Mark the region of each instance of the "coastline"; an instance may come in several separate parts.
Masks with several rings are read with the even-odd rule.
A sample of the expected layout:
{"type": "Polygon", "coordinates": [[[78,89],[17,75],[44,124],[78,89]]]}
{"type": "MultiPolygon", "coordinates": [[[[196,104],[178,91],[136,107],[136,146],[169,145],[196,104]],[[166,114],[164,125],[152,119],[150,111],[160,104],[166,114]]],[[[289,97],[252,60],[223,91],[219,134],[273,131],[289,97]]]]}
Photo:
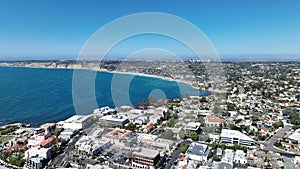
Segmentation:
{"type": "MultiPolygon", "coordinates": [[[[163,80],[170,81],[174,82],[181,83],[188,85],[194,89],[191,83],[178,79],[179,80],[172,79],[172,78],[155,75],[146,74],[142,73],[127,72],[115,71],[110,71],[106,69],[101,69],[83,68],[74,68],[64,67],[66,68],[58,67],[46,67],[40,66],[42,67],[30,66],[26,66],[8,65],[0,65],[0,67],[8,67],[15,68],[13,67],[20,68],[39,69],[47,69],[68,70],[86,70],[96,72],[113,73],[128,75],[131,75],[143,77],[155,78],[163,80]]],[[[30,123],[12,122],[10,123],[5,123],[0,125],[0,127],[4,127],[12,125],[18,125],[22,124],[29,125],[34,125],[30,123]]],[[[41,125],[36,125],[39,126],[41,125]]]]}
{"type": "Polygon", "coordinates": [[[162,80],[173,81],[179,83],[183,83],[188,85],[194,89],[200,91],[198,87],[193,86],[193,82],[184,80],[182,79],[173,79],[173,78],[156,75],[147,74],[143,73],[131,72],[111,71],[101,68],[88,68],[70,67],[44,67],[42,66],[38,67],[32,66],[28,66],[6,65],[1,65],[0,63],[0,67],[17,67],[24,68],[41,69],[50,69],[67,70],[86,70],[98,72],[113,73],[128,75],[131,75],[144,77],[157,78],[162,80]]]}

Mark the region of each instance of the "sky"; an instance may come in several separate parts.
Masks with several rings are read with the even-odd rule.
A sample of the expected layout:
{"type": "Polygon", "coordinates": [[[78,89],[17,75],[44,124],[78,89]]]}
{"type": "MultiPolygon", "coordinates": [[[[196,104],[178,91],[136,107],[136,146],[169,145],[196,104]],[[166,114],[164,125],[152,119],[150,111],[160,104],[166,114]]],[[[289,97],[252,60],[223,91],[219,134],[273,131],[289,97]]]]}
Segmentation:
{"type": "MultiPolygon", "coordinates": [[[[171,14],[182,18],[192,23],[206,35],[221,56],[231,56],[240,55],[247,57],[252,55],[285,56],[291,55],[297,58],[300,53],[300,0],[290,0],[286,1],[280,0],[228,0],[224,1],[216,0],[209,0],[205,1],[199,0],[182,1],[176,0],[163,0],[165,1],[153,0],[149,1],[143,0],[45,0],[2,0],[0,3],[0,59],[57,59],[76,58],[86,42],[96,31],[105,25],[121,17],[135,13],[148,12],[159,12],[171,14]]],[[[127,42],[122,42],[112,49],[111,55],[116,55],[128,54],[137,50],[148,48],[163,48],[167,50],[172,48],[174,53],[183,53],[188,54],[187,49],[173,39],[169,39],[165,37],[151,36],[148,35],[144,37],[129,38],[127,42]]]]}

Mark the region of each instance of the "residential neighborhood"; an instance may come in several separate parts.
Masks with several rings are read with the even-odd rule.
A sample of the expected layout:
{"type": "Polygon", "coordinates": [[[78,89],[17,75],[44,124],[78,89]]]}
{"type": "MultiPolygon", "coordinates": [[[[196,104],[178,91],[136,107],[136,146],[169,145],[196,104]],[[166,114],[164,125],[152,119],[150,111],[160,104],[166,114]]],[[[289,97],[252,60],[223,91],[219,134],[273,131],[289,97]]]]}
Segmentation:
{"type": "MultiPolygon", "coordinates": [[[[300,93],[300,63],[270,63],[224,63],[228,76],[226,83],[225,93],[221,95],[217,93],[206,96],[189,96],[176,99],[165,100],[147,101],[140,105],[115,107],[102,107],[95,109],[90,115],[75,115],[65,120],[46,124],[36,127],[20,123],[8,125],[1,127],[0,163],[6,167],[15,168],[21,167],[38,169],[47,168],[145,168],[209,169],[258,168],[300,168],[300,152],[299,148],[300,140],[300,93]]],[[[208,89],[209,83],[201,84],[197,86],[208,89]]],[[[192,66],[196,62],[190,62],[192,66]]]]}

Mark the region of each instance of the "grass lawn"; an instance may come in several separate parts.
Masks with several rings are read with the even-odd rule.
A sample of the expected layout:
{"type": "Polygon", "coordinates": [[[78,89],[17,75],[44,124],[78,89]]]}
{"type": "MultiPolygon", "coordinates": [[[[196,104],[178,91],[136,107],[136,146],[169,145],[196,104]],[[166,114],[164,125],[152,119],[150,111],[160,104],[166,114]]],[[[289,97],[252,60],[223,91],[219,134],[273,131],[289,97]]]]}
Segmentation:
{"type": "Polygon", "coordinates": [[[7,141],[13,138],[13,136],[0,136],[0,143],[6,142],[7,141]]]}

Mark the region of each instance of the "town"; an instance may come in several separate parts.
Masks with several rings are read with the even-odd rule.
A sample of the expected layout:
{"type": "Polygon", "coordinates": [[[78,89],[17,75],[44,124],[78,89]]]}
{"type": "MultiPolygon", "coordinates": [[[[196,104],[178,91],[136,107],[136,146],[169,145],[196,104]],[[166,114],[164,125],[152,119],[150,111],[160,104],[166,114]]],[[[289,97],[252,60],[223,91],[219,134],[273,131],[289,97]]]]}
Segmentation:
{"type": "MultiPolygon", "coordinates": [[[[249,169],[264,168],[284,168],[289,169],[300,168],[300,62],[222,62],[226,78],[222,94],[214,93],[208,96],[185,96],[177,99],[165,100],[153,100],[147,97],[137,106],[103,107],[98,108],[88,115],[75,115],[63,121],[53,122],[36,127],[26,124],[19,123],[6,125],[0,128],[0,164],[9,168],[41,169],[46,168],[78,168],[97,169],[122,168],[145,169],[149,168],[204,169],[222,169],[245,168],[249,169]]],[[[149,62],[153,68],[145,70],[143,62],[125,63],[141,67],[125,66],[124,72],[141,73],[166,77],[187,82],[200,90],[210,91],[213,86],[212,82],[207,80],[207,76],[204,72],[203,62],[188,61],[183,63],[149,62]],[[179,67],[180,65],[187,66],[192,73],[188,76],[179,67]]],[[[38,62],[36,63],[25,63],[31,66],[35,65],[44,67],[64,64],[63,68],[67,68],[69,63],[38,62]]],[[[103,69],[114,72],[120,63],[106,62],[103,69]]],[[[27,66],[22,63],[2,63],[2,65],[12,65],[27,66]]],[[[91,67],[96,66],[100,71],[99,64],[90,63],[91,67]]]]}

